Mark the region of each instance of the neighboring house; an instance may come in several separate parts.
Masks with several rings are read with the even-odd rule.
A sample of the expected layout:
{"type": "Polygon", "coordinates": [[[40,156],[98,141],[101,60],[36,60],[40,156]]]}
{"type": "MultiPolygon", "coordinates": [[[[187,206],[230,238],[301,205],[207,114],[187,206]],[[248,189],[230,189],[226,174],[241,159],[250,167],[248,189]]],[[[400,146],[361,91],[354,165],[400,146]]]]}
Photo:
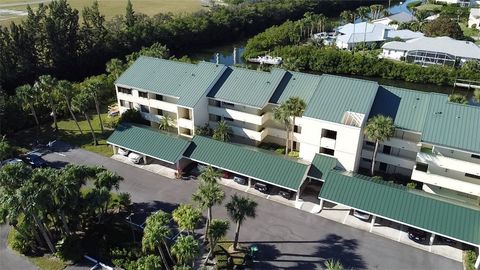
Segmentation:
{"type": "Polygon", "coordinates": [[[462,7],[467,7],[473,5],[475,5],[477,1],[473,0],[436,0],[437,3],[455,4],[456,4],[462,7]]]}
{"type": "Polygon", "coordinates": [[[380,85],[376,82],[330,75],[314,75],[277,69],[267,72],[207,63],[192,64],[141,56],[115,83],[120,111],[137,107],[152,127],[121,123],[107,140],[117,154],[119,148],[142,154],[146,163],[147,158],[160,161],[180,173],[193,161],[244,177],[250,187],[253,182],[261,182],[295,193],[297,201],[303,189],[312,182],[324,181],[319,197],[319,209],[323,209],[323,200],[365,211],[373,215],[372,229],[376,216],[398,223],[432,232],[431,244],[436,234],[475,246],[480,245],[478,230],[480,226],[480,107],[451,103],[445,94],[423,92],[380,85]],[[353,172],[370,169],[375,144],[364,137],[364,129],[369,118],[379,114],[392,117],[395,127],[395,135],[379,144],[375,166],[376,171],[408,181],[412,179],[418,183],[421,190],[412,191],[383,181],[376,181],[353,172]],[[296,119],[293,135],[294,149],[298,151],[300,159],[292,159],[256,148],[261,143],[285,144],[285,127],[273,119],[272,110],[282,102],[293,96],[301,97],[307,104],[304,114],[296,119]],[[196,128],[208,124],[214,127],[220,121],[226,121],[230,128],[232,144],[197,135],[196,128]],[[176,120],[176,135],[158,131],[158,123],[167,114],[176,120]]]}
{"type": "Polygon", "coordinates": [[[342,26],[337,29],[338,33],[335,43],[338,48],[350,50],[357,45],[362,43],[369,44],[376,44],[396,38],[399,38],[403,40],[409,40],[425,36],[420,32],[414,32],[410,30],[396,30],[392,27],[387,25],[363,22],[361,23],[349,24],[342,26]]]}
{"type": "Polygon", "coordinates": [[[453,66],[460,65],[469,60],[480,60],[480,47],[469,41],[456,40],[449,37],[424,37],[403,42],[394,41],[385,43],[382,47],[383,51],[380,57],[397,60],[404,60],[408,62],[416,63],[425,66],[436,64],[453,66]]]}
{"type": "Polygon", "coordinates": [[[412,14],[404,12],[400,12],[400,13],[393,14],[389,16],[385,17],[376,20],[370,21],[374,24],[380,24],[392,27],[392,28],[396,29],[398,28],[398,24],[411,22],[412,21],[416,20],[416,19],[412,14]]]}
{"type": "Polygon", "coordinates": [[[468,23],[468,27],[474,27],[478,29],[480,29],[480,8],[472,8],[470,11],[470,13],[468,23]]]}

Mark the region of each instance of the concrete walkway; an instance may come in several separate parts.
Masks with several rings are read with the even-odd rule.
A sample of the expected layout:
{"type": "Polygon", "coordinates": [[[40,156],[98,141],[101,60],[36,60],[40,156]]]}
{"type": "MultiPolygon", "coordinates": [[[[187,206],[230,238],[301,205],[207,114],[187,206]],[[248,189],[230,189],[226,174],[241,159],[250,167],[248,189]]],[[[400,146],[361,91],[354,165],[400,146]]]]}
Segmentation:
{"type": "Polygon", "coordinates": [[[39,269],[35,266],[25,257],[8,248],[7,245],[7,237],[10,230],[10,226],[6,225],[0,225],[0,270],[34,270],[39,269]]]}

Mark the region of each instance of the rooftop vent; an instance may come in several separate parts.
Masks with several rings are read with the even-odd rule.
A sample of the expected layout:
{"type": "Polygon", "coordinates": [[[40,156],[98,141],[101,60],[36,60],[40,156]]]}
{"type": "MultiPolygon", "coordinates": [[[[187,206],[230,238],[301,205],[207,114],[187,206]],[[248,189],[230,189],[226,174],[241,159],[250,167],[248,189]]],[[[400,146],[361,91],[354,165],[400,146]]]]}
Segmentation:
{"type": "Polygon", "coordinates": [[[443,113],[440,111],[436,112],[433,113],[436,115],[441,115],[443,113]]]}
{"type": "Polygon", "coordinates": [[[418,96],[416,99],[417,101],[421,99],[419,98],[418,96]]]}

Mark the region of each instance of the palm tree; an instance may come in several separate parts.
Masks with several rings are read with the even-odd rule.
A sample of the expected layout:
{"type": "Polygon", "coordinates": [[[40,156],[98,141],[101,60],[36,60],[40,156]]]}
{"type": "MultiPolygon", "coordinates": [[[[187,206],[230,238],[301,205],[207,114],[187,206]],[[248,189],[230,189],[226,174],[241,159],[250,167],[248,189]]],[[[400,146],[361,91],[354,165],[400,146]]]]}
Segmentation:
{"type": "Polygon", "coordinates": [[[219,140],[225,142],[229,140],[229,128],[226,122],[222,120],[223,121],[219,121],[217,127],[214,129],[213,136],[214,139],[219,140]]]}
{"type": "Polygon", "coordinates": [[[165,240],[167,238],[171,235],[171,231],[168,225],[170,219],[168,214],[162,211],[159,211],[154,214],[148,217],[146,221],[146,225],[144,229],[144,234],[142,240],[142,250],[145,252],[149,251],[158,250],[162,259],[164,265],[167,270],[171,269],[170,268],[170,262],[165,254],[165,248],[168,250],[165,240]]]}
{"type": "Polygon", "coordinates": [[[375,162],[378,149],[379,142],[383,142],[384,140],[388,139],[393,136],[395,132],[395,128],[394,123],[392,118],[381,115],[377,115],[368,120],[368,121],[364,131],[365,136],[369,139],[375,142],[375,146],[372,159],[371,171],[371,175],[374,175],[375,162]]]}
{"type": "Polygon", "coordinates": [[[292,118],[292,126],[290,130],[292,135],[291,136],[291,144],[290,149],[294,150],[293,149],[293,135],[295,124],[296,117],[301,117],[303,114],[305,110],[306,106],[306,102],[302,99],[299,97],[290,97],[289,99],[285,101],[285,106],[288,108],[289,114],[292,118]]]}
{"type": "Polygon", "coordinates": [[[159,129],[164,131],[168,131],[173,127],[175,122],[174,119],[167,115],[163,115],[165,116],[162,116],[159,124],[159,129]]]}
{"type": "Polygon", "coordinates": [[[221,204],[225,197],[225,194],[218,183],[214,182],[202,181],[199,186],[198,190],[192,195],[192,200],[197,203],[198,203],[201,209],[207,209],[207,219],[205,229],[205,236],[208,236],[209,226],[212,219],[212,207],[217,204],[221,204]]]}
{"type": "Polygon", "coordinates": [[[290,112],[286,106],[285,104],[281,104],[281,105],[274,108],[273,111],[273,115],[274,119],[285,126],[286,134],[285,155],[286,157],[288,154],[289,145],[290,125],[291,127],[290,120],[290,112]]]}
{"type": "Polygon", "coordinates": [[[16,88],[16,95],[17,97],[24,106],[25,109],[28,108],[30,109],[33,117],[38,128],[40,126],[39,122],[34,105],[38,96],[38,92],[31,85],[27,84],[26,84],[16,88]]]}
{"type": "Polygon", "coordinates": [[[201,211],[189,204],[182,204],[174,210],[172,214],[174,220],[178,225],[181,230],[186,230],[189,234],[194,235],[194,231],[202,216],[201,211]]]}
{"type": "Polygon", "coordinates": [[[205,182],[217,182],[217,181],[220,177],[220,173],[212,167],[210,166],[209,166],[200,174],[200,178],[205,182]]]}
{"type": "Polygon", "coordinates": [[[468,102],[467,97],[461,94],[452,94],[448,96],[448,99],[450,102],[462,104],[467,104],[468,102]]]}
{"type": "Polygon", "coordinates": [[[55,131],[58,131],[57,117],[56,112],[56,108],[54,100],[54,90],[56,89],[56,85],[57,83],[56,79],[49,75],[41,75],[35,83],[33,87],[36,89],[48,100],[54,121],[55,131]]]}
{"type": "Polygon", "coordinates": [[[236,194],[234,194],[231,198],[230,202],[226,204],[226,208],[229,215],[232,220],[236,222],[236,226],[235,237],[233,247],[236,251],[238,245],[239,233],[241,224],[244,222],[247,217],[255,218],[256,212],[257,203],[253,200],[247,197],[241,197],[236,194]]]}
{"type": "Polygon", "coordinates": [[[94,130],[91,123],[90,118],[87,112],[91,103],[92,98],[90,94],[84,91],[83,91],[78,94],[72,99],[72,104],[73,108],[82,113],[87,121],[92,135],[93,140],[93,144],[96,146],[98,143],[95,134],[94,130]]]}
{"type": "Polygon", "coordinates": [[[65,80],[62,80],[58,82],[57,87],[58,92],[64,97],[67,107],[77,127],[81,134],[83,134],[83,132],[80,126],[72,109],[71,103],[72,95],[73,91],[74,93],[74,88],[70,82],[65,80]]]}
{"type": "Polygon", "coordinates": [[[383,16],[387,16],[388,12],[386,9],[385,8],[383,5],[376,4],[374,5],[369,6],[370,10],[371,17],[373,20],[380,19],[383,14],[383,16]],[[386,10],[387,12],[385,14],[386,10]]]}
{"type": "Polygon", "coordinates": [[[120,60],[116,58],[112,59],[106,64],[106,70],[109,75],[109,76],[113,77],[113,80],[115,80],[119,78],[119,77],[126,68],[126,65],[120,60]]]}
{"type": "Polygon", "coordinates": [[[356,12],[361,20],[364,20],[365,26],[364,34],[364,38],[363,40],[365,46],[366,41],[366,37],[367,27],[369,16],[370,9],[368,7],[362,6],[358,8],[357,8],[356,12]]]}
{"type": "Polygon", "coordinates": [[[104,131],[103,123],[102,121],[100,109],[100,105],[98,97],[98,93],[100,86],[101,88],[101,83],[97,77],[92,77],[87,79],[88,80],[83,83],[83,89],[91,94],[92,97],[94,102],[96,111],[98,116],[101,130],[102,134],[104,131]]]}
{"type": "Polygon", "coordinates": [[[209,239],[210,249],[204,264],[212,257],[213,253],[214,250],[219,240],[224,237],[227,233],[229,229],[229,223],[227,220],[223,220],[213,219],[211,222],[210,229],[207,235],[209,239]]]}
{"type": "Polygon", "coordinates": [[[192,269],[194,266],[194,261],[195,257],[199,254],[200,250],[199,244],[197,240],[191,235],[186,236],[180,235],[182,236],[178,237],[175,243],[172,247],[172,253],[176,258],[177,264],[181,266],[185,266],[190,263],[192,263],[192,269]]]}
{"type": "MultiPolygon", "coordinates": [[[[353,33],[355,33],[355,24],[356,16],[355,12],[353,12],[349,10],[345,10],[341,12],[340,16],[345,23],[350,22],[350,20],[353,24],[353,33]]],[[[353,39],[353,46],[355,46],[355,39],[353,39]]]]}
{"type": "Polygon", "coordinates": [[[342,264],[339,261],[335,261],[331,259],[324,262],[326,270],[342,270],[344,269],[342,264]]]}

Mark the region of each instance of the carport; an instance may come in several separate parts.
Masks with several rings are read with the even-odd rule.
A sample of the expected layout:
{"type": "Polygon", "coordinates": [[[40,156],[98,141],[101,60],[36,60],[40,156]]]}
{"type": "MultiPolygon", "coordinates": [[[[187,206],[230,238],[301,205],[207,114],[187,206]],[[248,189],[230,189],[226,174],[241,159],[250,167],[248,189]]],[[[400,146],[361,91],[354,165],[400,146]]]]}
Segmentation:
{"type": "Polygon", "coordinates": [[[128,123],[121,123],[107,140],[108,144],[112,145],[114,154],[118,154],[118,148],[124,149],[143,155],[143,160],[146,165],[147,161],[147,157],[163,162],[173,167],[178,171],[182,169],[184,165],[182,159],[182,155],[189,145],[190,141],[179,136],[173,135],[148,126],[128,123]]]}
{"type": "MultiPolygon", "coordinates": [[[[373,215],[370,227],[370,232],[375,224],[375,216],[431,233],[430,242],[430,248],[437,234],[478,248],[480,244],[480,209],[470,206],[455,203],[431,194],[416,190],[409,190],[402,186],[356,174],[332,170],[329,174],[319,196],[321,207],[325,201],[347,206],[373,215]]],[[[477,258],[476,267],[480,264],[480,260],[477,258]]]]}
{"type": "Polygon", "coordinates": [[[223,142],[200,136],[195,136],[192,140],[190,145],[184,154],[185,158],[223,170],[231,172],[248,178],[250,186],[252,179],[295,192],[298,192],[306,176],[309,167],[308,164],[301,163],[295,160],[263,151],[259,149],[246,146],[223,142]]]}

